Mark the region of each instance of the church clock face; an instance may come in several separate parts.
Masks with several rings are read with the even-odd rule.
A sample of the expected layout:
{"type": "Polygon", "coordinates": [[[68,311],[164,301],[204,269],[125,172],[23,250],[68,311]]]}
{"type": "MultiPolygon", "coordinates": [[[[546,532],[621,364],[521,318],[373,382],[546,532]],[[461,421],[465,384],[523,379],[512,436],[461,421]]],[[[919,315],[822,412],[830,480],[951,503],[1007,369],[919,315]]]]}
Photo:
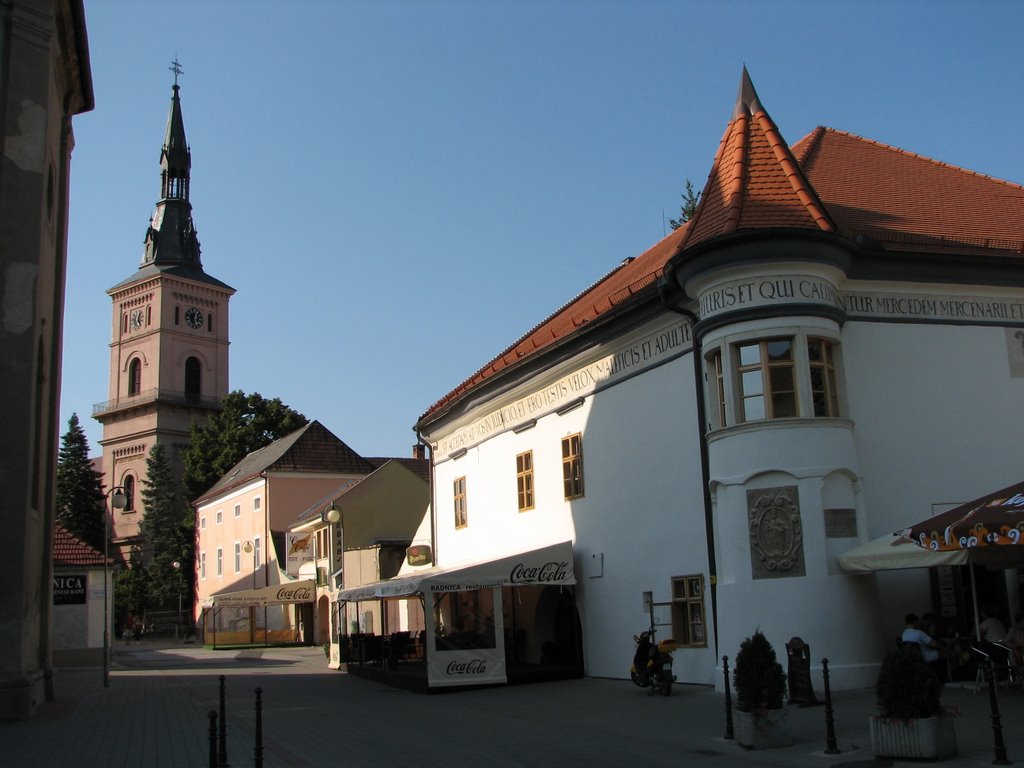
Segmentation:
{"type": "Polygon", "coordinates": [[[189,307],[184,314],[185,321],[192,329],[198,329],[202,327],[204,319],[203,312],[197,308],[193,307],[189,307]]]}
{"type": "Polygon", "coordinates": [[[130,316],[130,324],[131,330],[136,331],[142,327],[143,323],[143,313],[141,309],[134,309],[130,316]]]}

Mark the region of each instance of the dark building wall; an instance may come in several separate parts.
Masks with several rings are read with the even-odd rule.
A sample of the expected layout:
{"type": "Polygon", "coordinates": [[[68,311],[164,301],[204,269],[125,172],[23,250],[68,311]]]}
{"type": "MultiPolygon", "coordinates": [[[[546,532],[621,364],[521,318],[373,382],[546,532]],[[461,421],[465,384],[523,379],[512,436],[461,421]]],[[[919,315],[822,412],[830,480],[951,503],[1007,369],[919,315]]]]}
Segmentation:
{"type": "Polygon", "coordinates": [[[69,168],[73,139],[70,116],[92,108],[92,88],[81,0],[5,0],[0,3],[0,113],[3,123],[0,175],[0,367],[0,412],[5,438],[0,444],[0,524],[9,542],[0,567],[0,681],[0,720],[29,717],[50,694],[51,549],[59,410],[69,168]]]}

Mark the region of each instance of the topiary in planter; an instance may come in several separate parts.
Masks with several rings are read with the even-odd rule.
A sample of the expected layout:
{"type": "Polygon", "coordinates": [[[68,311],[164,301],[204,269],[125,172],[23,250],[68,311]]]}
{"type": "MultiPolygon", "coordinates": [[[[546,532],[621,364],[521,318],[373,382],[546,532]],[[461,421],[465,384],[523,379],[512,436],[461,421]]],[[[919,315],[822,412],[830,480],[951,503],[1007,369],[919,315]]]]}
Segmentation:
{"type": "Polygon", "coordinates": [[[743,641],[736,656],[733,674],[733,683],[736,693],[736,706],[740,711],[762,714],[769,710],[782,708],[786,685],[786,676],[772,646],[760,630],[756,630],[754,634],[743,641]]]}
{"type": "Polygon", "coordinates": [[[941,690],[939,680],[925,661],[919,648],[912,644],[906,644],[888,653],[882,663],[876,685],[876,694],[880,717],[906,720],[944,714],[940,700],[941,690]]]}

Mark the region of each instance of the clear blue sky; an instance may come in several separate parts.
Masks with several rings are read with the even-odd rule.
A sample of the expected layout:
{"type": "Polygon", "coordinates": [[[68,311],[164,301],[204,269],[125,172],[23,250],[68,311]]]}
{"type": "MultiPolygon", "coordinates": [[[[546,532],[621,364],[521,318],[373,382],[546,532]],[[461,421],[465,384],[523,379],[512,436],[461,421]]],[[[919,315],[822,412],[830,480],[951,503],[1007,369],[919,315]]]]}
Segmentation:
{"type": "Polygon", "coordinates": [[[281,400],[325,425],[362,455],[409,456],[418,416],[530,328],[623,260],[659,241],[689,176],[702,189],[733,105],[744,63],[763,102],[790,144],[824,124],[1013,182],[1024,182],[1021,32],[1024,28],[1024,2],[795,2],[663,2],[652,0],[447,1],[85,0],[97,109],[75,119],[61,434],[73,410],[83,421],[94,454],[99,453],[100,426],[90,417],[92,404],[107,400],[111,303],[106,290],[135,272],[159,189],[159,155],[173,83],[169,63],[178,56],[185,130],[192,150],[192,201],[206,272],[238,289],[231,303],[230,387],[281,400]]]}

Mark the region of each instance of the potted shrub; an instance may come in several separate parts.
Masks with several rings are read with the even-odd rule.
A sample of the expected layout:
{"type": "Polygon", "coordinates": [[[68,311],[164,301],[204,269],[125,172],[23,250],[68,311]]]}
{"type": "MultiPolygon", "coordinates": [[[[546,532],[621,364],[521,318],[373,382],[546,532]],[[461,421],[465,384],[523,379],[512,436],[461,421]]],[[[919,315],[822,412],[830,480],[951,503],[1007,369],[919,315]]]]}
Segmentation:
{"type": "Polygon", "coordinates": [[[743,641],[736,656],[732,682],[736,693],[736,740],[742,746],[750,748],[766,748],[784,746],[793,743],[786,710],[783,704],[786,687],[786,676],[772,646],[762,632],[758,631],[743,641]]]}
{"type": "Polygon", "coordinates": [[[941,684],[924,659],[919,648],[913,644],[906,644],[886,654],[875,686],[879,714],[870,719],[872,747],[876,757],[941,760],[957,755],[955,732],[952,721],[941,704],[941,684]]]}

